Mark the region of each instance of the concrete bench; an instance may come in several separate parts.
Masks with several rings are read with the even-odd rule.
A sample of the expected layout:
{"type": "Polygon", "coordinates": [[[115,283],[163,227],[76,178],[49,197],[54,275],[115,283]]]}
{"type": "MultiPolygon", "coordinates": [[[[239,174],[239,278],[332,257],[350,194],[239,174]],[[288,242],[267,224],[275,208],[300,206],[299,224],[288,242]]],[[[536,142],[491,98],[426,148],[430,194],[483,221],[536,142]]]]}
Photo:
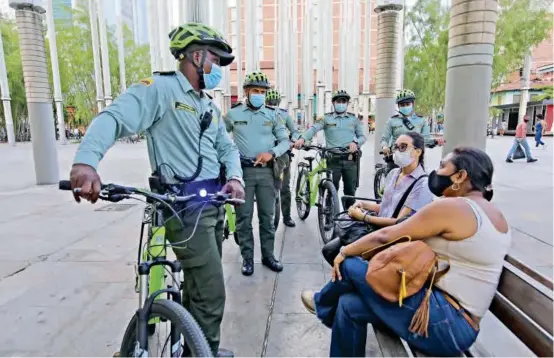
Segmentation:
{"type": "MultiPolygon", "coordinates": [[[[530,355],[534,354],[541,357],[554,357],[553,346],[553,285],[552,280],[533,270],[515,258],[506,256],[504,266],[497,291],[489,310],[503,325],[529,349],[530,355]]],[[[401,357],[424,357],[425,355],[413,349],[403,340],[387,329],[377,329],[369,326],[366,348],[366,356],[401,357]]],[[[476,357],[494,356],[495,345],[504,344],[502,339],[492,339],[482,340],[478,339],[473,345],[463,356],[476,357]]],[[[484,334],[482,323],[480,336],[484,334]]],[[[521,355],[514,353],[510,355],[516,356],[521,355]]],[[[507,339],[514,339],[511,335],[507,339]]]]}

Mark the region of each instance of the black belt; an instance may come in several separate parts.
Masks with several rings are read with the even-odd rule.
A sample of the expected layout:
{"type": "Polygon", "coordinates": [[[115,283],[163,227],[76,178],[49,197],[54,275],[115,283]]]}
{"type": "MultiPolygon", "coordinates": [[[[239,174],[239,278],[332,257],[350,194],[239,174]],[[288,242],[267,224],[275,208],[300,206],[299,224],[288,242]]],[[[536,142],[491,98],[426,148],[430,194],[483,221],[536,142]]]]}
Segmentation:
{"type": "Polygon", "coordinates": [[[273,168],[273,161],[268,162],[264,165],[257,164],[259,165],[254,166],[254,161],[250,160],[245,160],[241,159],[241,167],[244,168],[266,168],[273,168]]]}
{"type": "Polygon", "coordinates": [[[200,190],[206,190],[206,192],[211,194],[216,193],[220,191],[222,187],[221,182],[219,178],[215,178],[213,179],[209,179],[191,182],[190,183],[174,184],[180,195],[186,195],[199,194],[200,190]]]}

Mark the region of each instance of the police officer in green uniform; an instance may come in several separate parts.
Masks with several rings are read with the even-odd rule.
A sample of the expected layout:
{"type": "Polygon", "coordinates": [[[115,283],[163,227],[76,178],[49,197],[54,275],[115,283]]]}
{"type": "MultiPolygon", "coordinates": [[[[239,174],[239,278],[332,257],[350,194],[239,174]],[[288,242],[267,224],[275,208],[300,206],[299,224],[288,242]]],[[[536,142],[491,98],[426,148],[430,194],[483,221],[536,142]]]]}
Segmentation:
{"type": "MultiPolygon", "coordinates": [[[[275,212],[277,216],[278,210],[281,210],[284,224],[289,227],[295,227],[295,223],[291,216],[291,200],[290,177],[290,166],[292,158],[291,150],[289,149],[282,157],[283,161],[285,165],[282,184],[280,191],[280,200],[276,200],[275,212]]],[[[282,98],[276,89],[271,89],[267,92],[266,99],[266,106],[275,108],[277,115],[281,118],[289,132],[289,139],[294,143],[299,137],[298,129],[295,122],[291,117],[286,110],[278,107],[282,98]]]]}
{"type": "MultiPolygon", "coordinates": [[[[227,133],[219,110],[203,90],[216,88],[221,78],[221,67],[231,64],[234,58],[231,47],[218,31],[203,24],[188,23],[173,30],[170,34],[170,50],[179,63],[179,71],[159,73],[132,86],[94,119],[87,131],[77,152],[70,175],[72,188],[81,188],[80,193],[74,193],[77,201],[82,197],[94,203],[98,198],[101,186],[101,181],[96,169],[103,156],[118,138],[145,131],[147,138],[150,163],[155,174],[179,188],[184,196],[205,187],[210,192],[221,190],[237,198],[244,198],[244,192],[239,152],[227,133]],[[188,178],[196,172],[199,156],[203,156],[203,167],[195,182],[184,184],[175,180],[175,174],[188,178]],[[222,189],[218,180],[221,164],[225,164],[227,181],[222,189]],[[207,116],[212,116],[208,126],[201,135],[200,123],[207,116]]],[[[215,356],[232,356],[232,352],[219,349],[220,329],[225,303],[225,290],[221,259],[223,223],[223,209],[206,205],[189,207],[182,212],[184,230],[174,218],[166,224],[167,237],[170,242],[179,242],[190,237],[186,249],[173,249],[183,268],[183,304],[194,317],[202,329],[215,356]]]]}
{"type": "Polygon", "coordinates": [[[415,113],[414,109],[416,96],[414,92],[408,89],[403,89],[396,95],[396,102],[398,106],[399,113],[388,120],[385,126],[385,130],[381,139],[381,144],[383,151],[386,155],[390,154],[390,148],[395,143],[399,136],[412,131],[422,134],[425,140],[425,145],[432,145],[437,144],[441,145],[445,142],[441,139],[435,139],[431,137],[429,125],[425,119],[415,113]]]}
{"type": "MultiPolygon", "coordinates": [[[[355,195],[357,183],[358,170],[359,148],[364,143],[366,139],[363,133],[363,127],[361,122],[357,118],[355,114],[346,111],[350,98],[349,94],[345,90],[340,90],[333,93],[332,100],[334,112],[325,114],[324,118],[318,121],[305,132],[301,136],[299,140],[295,143],[295,147],[299,149],[304,144],[305,140],[309,140],[319,131],[323,129],[325,136],[327,148],[339,147],[348,148],[352,155],[344,156],[336,156],[328,160],[327,167],[333,171],[333,183],[338,191],[341,176],[343,179],[345,195],[355,195]]],[[[355,202],[350,200],[345,203],[347,209],[355,202]]]]}
{"type": "Polygon", "coordinates": [[[254,239],[252,225],[254,198],[256,198],[258,214],[262,259],[262,264],[275,272],[280,272],[283,268],[281,264],[274,256],[274,248],[275,228],[273,223],[275,203],[277,192],[273,167],[276,157],[282,156],[289,148],[289,141],[283,123],[274,108],[264,106],[266,93],[270,86],[267,76],[261,72],[254,72],[247,75],[244,81],[243,86],[246,99],[244,103],[235,104],[225,116],[225,123],[228,131],[233,133],[233,138],[240,152],[246,194],[245,203],[236,209],[237,221],[237,232],[243,261],[242,270],[243,275],[248,276],[252,275],[254,271],[254,239]]]}

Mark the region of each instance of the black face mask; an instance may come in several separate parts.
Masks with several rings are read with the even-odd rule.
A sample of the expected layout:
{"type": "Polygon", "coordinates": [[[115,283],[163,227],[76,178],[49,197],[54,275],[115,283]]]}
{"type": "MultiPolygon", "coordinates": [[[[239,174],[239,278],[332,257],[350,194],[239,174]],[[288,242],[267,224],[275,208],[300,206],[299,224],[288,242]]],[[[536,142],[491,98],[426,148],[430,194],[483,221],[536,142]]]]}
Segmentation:
{"type": "Polygon", "coordinates": [[[493,191],[491,188],[490,190],[486,190],[483,194],[483,196],[487,201],[491,201],[493,197],[493,191]]]}
{"type": "Polygon", "coordinates": [[[451,175],[438,175],[434,169],[429,175],[428,180],[428,186],[430,190],[435,196],[439,197],[443,196],[443,192],[450,186],[453,184],[453,181],[450,179],[451,175]]]}

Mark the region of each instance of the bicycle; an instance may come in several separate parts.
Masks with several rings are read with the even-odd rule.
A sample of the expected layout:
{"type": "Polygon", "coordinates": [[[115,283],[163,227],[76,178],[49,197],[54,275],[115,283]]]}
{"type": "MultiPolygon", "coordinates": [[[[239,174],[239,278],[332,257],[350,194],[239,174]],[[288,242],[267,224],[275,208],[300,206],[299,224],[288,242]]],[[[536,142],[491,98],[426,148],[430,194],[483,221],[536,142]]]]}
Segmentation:
{"type": "MultiPolygon", "coordinates": [[[[373,186],[375,199],[381,200],[384,193],[385,185],[385,179],[386,177],[392,169],[399,168],[394,162],[392,152],[386,155],[383,151],[380,151],[379,154],[383,155],[383,159],[384,163],[379,163],[375,164],[376,171],[374,177],[374,181],[373,186]]],[[[434,142],[425,145],[425,147],[431,149],[438,145],[438,143],[435,139],[434,142]]]]}
{"type": "MultiPolygon", "coordinates": [[[[139,306],[128,325],[121,344],[120,355],[136,357],[151,356],[162,356],[169,343],[171,357],[181,357],[186,347],[193,356],[212,356],[211,350],[201,329],[194,318],[181,304],[181,283],[180,278],[181,266],[179,261],[167,260],[167,247],[185,245],[188,239],[172,245],[166,242],[165,229],[164,210],[168,210],[173,214],[168,220],[174,217],[183,225],[175,206],[195,202],[187,206],[206,205],[242,204],[244,200],[230,199],[228,195],[219,193],[209,194],[205,189],[201,189],[195,194],[181,196],[173,194],[157,194],[164,187],[156,177],[150,177],[151,191],[139,188],[114,184],[102,184],[99,199],[115,203],[125,199],[143,200],[136,198],[140,196],[146,198],[147,205],[145,209],[140,232],[135,283],[135,289],[139,296],[139,306]],[[170,333],[163,341],[158,338],[154,348],[161,348],[161,351],[149,352],[151,346],[149,339],[156,333],[170,333]],[[147,232],[148,239],[143,250],[144,227],[148,227],[147,232]],[[166,272],[170,274],[170,282],[166,284],[166,272]],[[169,328],[161,325],[170,322],[169,328]]],[[[71,190],[71,182],[63,180],[59,182],[59,190],[71,190]]]]}
{"type": "Polygon", "coordinates": [[[334,216],[340,212],[337,190],[333,184],[332,177],[332,171],[328,169],[326,162],[330,154],[339,155],[350,155],[347,148],[338,147],[330,148],[325,148],[321,146],[312,145],[302,147],[303,150],[317,150],[316,156],[310,156],[302,158],[308,162],[299,162],[298,165],[296,187],[296,204],[299,218],[304,221],[309,215],[311,207],[318,206],[318,224],[321,238],[325,244],[334,238],[334,216]],[[318,163],[316,167],[313,166],[313,162],[318,157],[318,163]],[[324,178],[320,178],[324,174],[324,178]]]}

